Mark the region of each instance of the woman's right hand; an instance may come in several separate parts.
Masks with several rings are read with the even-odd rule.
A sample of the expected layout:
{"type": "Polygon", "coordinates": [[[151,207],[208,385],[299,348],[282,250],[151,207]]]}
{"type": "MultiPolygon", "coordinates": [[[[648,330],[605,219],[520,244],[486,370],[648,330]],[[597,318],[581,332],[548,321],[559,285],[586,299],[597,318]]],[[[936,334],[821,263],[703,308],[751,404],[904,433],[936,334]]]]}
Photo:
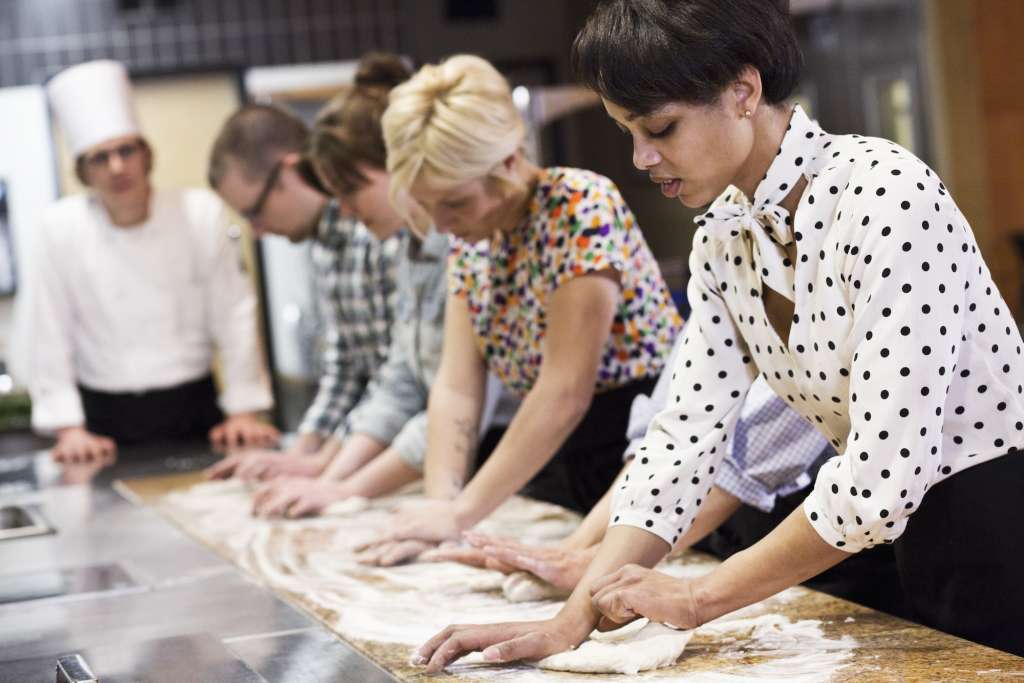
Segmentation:
{"type": "Polygon", "coordinates": [[[448,627],[433,637],[417,650],[413,659],[414,664],[426,666],[426,673],[436,673],[463,656],[472,652],[481,651],[486,662],[496,664],[525,660],[536,661],[557,653],[572,649],[584,641],[593,629],[593,623],[586,619],[574,619],[564,615],[564,612],[546,621],[504,623],[485,625],[454,625],[448,627]]]}
{"type": "Polygon", "coordinates": [[[487,566],[507,573],[511,570],[528,572],[562,590],[572,592],[583,576],[592,559],[596,554],[598,546],[582,549],[569,549],[558,547],[531,546],[507,539],[468,532],[465,537],[472,546],[479,548],[490,561],[487,566]]]}

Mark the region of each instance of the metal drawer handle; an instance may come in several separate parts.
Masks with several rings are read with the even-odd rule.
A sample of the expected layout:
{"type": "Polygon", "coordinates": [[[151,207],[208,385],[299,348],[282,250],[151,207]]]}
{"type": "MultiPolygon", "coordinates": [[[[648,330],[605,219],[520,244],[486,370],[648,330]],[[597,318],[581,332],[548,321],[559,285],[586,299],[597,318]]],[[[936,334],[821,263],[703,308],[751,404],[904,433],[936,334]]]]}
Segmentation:
{"type": "Polygon", "coordinates": [[[98,679],[94,675],[84,658],[78,654],[73,654],[59,658],[57,663],[56,672],[56,683],[99,683],[98,679]]]}

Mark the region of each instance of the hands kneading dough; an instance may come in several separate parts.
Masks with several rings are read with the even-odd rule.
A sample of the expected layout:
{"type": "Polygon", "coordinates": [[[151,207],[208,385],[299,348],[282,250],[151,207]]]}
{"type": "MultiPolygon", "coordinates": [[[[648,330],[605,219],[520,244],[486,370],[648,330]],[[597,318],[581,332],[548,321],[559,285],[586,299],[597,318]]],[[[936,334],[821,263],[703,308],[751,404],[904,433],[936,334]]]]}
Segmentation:
{"type": "MultiPolygon", "coordinates": [[[[551,655],[537,662],[536,667],[549,670],[582,673],[611,673],[634,675],[640,672],[672,666],[678,659],[693,635],[693,630],[681,631],[662,624],[651,623],[646,619],[639,619],[616,630],[605,632],[593,631],[589,638],[575,649],[551,655]]],[[[462,659],[465,664],[477,665],[485,662],[481,652],[475,652],[462,659]]]]}
{"type": "Polygon", "coordinates": [[[617,673],[634,675],[639,672],[671,666],[676,662],[693,635],[693,630],[683,631],[677,630],[663,624],[651,623],[643,618],[614,631],[606,632],[594,631],[588,640],[575,649],[550,656],[537,662],[540,668],[561,671],[587,673],[617,673]]]}

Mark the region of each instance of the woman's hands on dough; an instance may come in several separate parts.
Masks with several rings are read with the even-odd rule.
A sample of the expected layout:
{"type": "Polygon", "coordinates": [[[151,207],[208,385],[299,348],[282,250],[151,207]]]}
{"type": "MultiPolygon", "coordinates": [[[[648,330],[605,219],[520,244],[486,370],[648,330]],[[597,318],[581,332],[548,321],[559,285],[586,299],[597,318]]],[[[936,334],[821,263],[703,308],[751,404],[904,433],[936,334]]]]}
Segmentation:
{"type": "Polygon", "coordinates": [[[454,625],[448,627],[433,637],[416,651],[412,663],[425,666],[427,673],[435,673],[470,652],[481,651],[485,661],[496,664],[522,660],[539,660],[556,653],[571,649],[584,641],[592,629],[592,624],[556,617],[545,621],[521,622],[487,625],[454,625]]]}
{"type": "Polygon", "coordinates": [[[675,578],[654,570],[631,564],[594,581],[591,587],[591,604],[602,616],[597,628],[601,630],[610,630],[641,617],[646,617],[652,622],[663,623],[684,630],[695,628],[701,624],[699,604],[694,581],[675,578]]]}
{"type": "Polygon", "coordinates": [[[409,501],[398,508],[385,535],[385,540],[397,541],[404,540],[430,541],[435,544],[449,540],[455,540],[460,537],[462,529],[457,517],[456,505],[453,501],[433,499],[409,501]]]}
{"type": "Polygon", "coordinates": [[[479,548],[490,563],[486,566],[507,573],[514,571],[526,571],[560,589],[571,592],[579,582],[597,551],[598,546],[582,549],[568,549],[560,547],[533,546],[506,539],[468,532],[464,536],[472,546],[479,548]]]}
{"type": "Polygon", "coordinates": [[[462,530],[458,521],[454,502],[446,500],[428,499],[409,502],[398,508],[380,540],[356,548],[358,562],[378,566],[389,566],[414,560],[424,552],[433,548],[442,542],[459,538],[462,530]]]}
{"type": "Polygon", "coordinates": [[[383,540],[355,548],[357,553],[355,557],[358,562],[365,565],[386,567],[416,561],[425,552],[437,546],[434,542],[415,540],[383,540]]]}

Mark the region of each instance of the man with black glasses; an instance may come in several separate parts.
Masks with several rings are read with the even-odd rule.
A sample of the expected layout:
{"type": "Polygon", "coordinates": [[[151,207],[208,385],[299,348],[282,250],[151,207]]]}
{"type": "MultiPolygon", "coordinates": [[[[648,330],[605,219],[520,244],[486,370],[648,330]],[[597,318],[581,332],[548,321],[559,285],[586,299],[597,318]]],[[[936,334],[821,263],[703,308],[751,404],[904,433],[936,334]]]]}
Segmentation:
{"type": "Polygon", "coordinates": [[[305,413],[296,438],[283,454],[302,457],[282,457],[278,450],[249,450],[233,454],[210,469],[210,476],[268,479],[280,476],[317,476],[343,447],[346,459],[359,465],[371,459],[386,446],[365,434],[349,434],[348,416],[362,401],[388,354],[396,303],[396,265],[404,243],[398,235],[379,240],[334,199],[330,201],[302,153],[309,134],[307,126],[294,115],[278,107],[254,104],[241,108],[225,122],[212,149],[208,182],[226,203],[248,219],[255,236],[278,235],[296,243],[312,240],[312,259],[316,297],[324,328],[322,370],[317,394],[305,413]]]}
{"type": "Polygon", "coordinates": [[[33,276],[36,304],[31,316],[30,386],[35,429],[58,436],[53,455],[57,461],[109,461],[119,445],[209,436],[216,445],[235,446],[276,442],[278,432],[260,418],[273,402],[259,340],[256,298],[239,249],[237,227],[232,227],[224,204],[205,189],[156,190],[149,179],[154,156],[137,123],[127,71],[118,62],[100,61],[77,65],[55,76],[47,86],[49,98],[75,161],[75,173],[90,192],[62,199],[45,213],[37,234],[33,276]],[[211,373],[214,350],[218,352],[224,388],[218,396],[211,373]]]}

